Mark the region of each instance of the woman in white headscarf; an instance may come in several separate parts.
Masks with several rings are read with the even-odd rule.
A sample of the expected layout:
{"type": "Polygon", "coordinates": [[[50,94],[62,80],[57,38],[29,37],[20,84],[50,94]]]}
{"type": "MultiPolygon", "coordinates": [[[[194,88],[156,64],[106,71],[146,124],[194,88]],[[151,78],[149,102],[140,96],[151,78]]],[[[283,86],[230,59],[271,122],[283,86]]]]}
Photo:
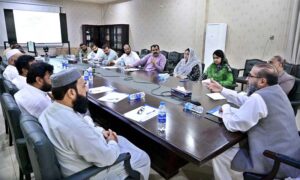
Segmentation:
{"type": "Polygon", "coordinates": [[[184,53],[184,57],[176,66],[173,73],[174,75],[174,77],[179,77],[177,78],[185,79],[187,78],[193,81],[194,81],[198,80],[201,74],[201,64],[197,57],[196,56],[194,50],[190,48],[187,48],[184,53]]]}

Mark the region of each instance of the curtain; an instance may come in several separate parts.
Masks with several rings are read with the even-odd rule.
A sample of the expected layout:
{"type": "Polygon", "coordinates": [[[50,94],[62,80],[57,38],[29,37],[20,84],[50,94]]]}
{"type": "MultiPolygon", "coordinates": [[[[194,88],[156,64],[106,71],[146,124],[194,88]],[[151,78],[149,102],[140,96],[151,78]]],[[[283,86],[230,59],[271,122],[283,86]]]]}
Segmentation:
{"type": "Polygon", "coordinates": [[[300,64],[300,1],[298,0],[292,0],[292,2],[291,4],[293,8],[292,7],[292,11],[290,25],[288,36],[288,39],[286,53],[286,57],[288,61],[296,64],[300,64]]]}

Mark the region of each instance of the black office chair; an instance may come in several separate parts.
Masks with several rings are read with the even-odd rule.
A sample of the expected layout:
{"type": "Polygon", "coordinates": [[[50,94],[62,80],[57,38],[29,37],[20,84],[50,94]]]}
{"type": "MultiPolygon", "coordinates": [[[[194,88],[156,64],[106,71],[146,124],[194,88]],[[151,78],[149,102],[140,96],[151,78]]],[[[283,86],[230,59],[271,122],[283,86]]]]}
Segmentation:
{"type": "Polygon", "coordinates": [[[296,66],[294,64],[288,63],[284,63],[284,67],[283,67],[285,72],[286,72],[291,75],[295,75],[294,74],[296,70],[296,66]]]}
{"type": "Polygon", "coordinates": [[[179,61],[180,61],[180,53],[173,51],[174,52],[170,52],[168,55],[167,63],[166,64],[165,70],[170,73],[173,73],[174,69],[179,61]]]}
{"type": "Polygon", "coordinates": [[[13,97],[9,94],[8,93],[4,93],[1,97],[1,102],[3,102],[3,107],[5,115],[6,115],[12,137],[14,143],[14,147],[17,161],[19,166],[19,172],[20,180],[23,180],[25,175],[26,180],[32,179],[31,178],[30,174],[33,172],[28,154],[27,148],[26,146],[24,137],[20,128],[20,118],[21,112],[13,97]]]}
{"type": "Polygon", "coordinates": [[[233,84],[230,86],[225,87],[233,90],[238,86],[236,82],[237,77],[238,79],[239,72],[240,70],[235,68],[231,68],[231,69],[233,76],[233,84]]]}
{"type": "Polygon", "coordinates": [[[263,155],[269,158],[274,160],[274,163],[271,171],[267,174],[259,174],[247,172],[243,172],[244,180],[274,180],[280,167],[280,165],[281,163],[300,169],[300,161],[294,159],[285,155],[274,152],[267,150],[266,149],[263,153],[263,155]]]}
{"type": "Polygon", "coordinates": [[[167,60],[169,52],[163,50],[159,52],[164,55],[167,60]]]}
{"type": "Polygon", "coordinates": [[[296,78],[295,81],[295,83],[291,91],[289,92],[288,96],[294,111],[294,112],[296,116],[298,108],[300,105],[300,79],[298,78],[296,78]]]}
{"type": "Polygon", "coordinates": [[[5,79],[3,82],[4,86],[5,92],[11,94],[13,97],[15,93],[18,92],[18,88],[10,81],[5,79]]]}
{"type": "Polygon", "coordinates": [[[254,65],[260,63],[265,63],[267,62],[262,60],[256,59],[249,59],[247,60],[246,60],[244,69],[240,69],[238,70],[243,71],[243,76],[239,77],[236,78],[236,82],[239,83],[241,83],[242,84],[241,89],[242,91],[243,89],[244,84],[247,84],[247,80],[246,79],[249,73],[254,65]]]}
{"type": "Polygon", "coordinates": [[[54,148],[52,144],[45,133],[41,125],[36,118],[30,115],[23,115],[22,113],[20,125],[25,138],[34,174],[36,179],[50,180],[55,179],[60,179],[77,180],[88,179],[93,176],[102,171],[106,170],[112,166],[121,162],[124,161],[125,168],[129,175],[128,179],[140,179],[140,174],[132,169],[130,163],[130,157],[131,157],[129,153],[124,153],[120,155],[113,165],[105,167],[99,167],[93,166],[89,167],[66,178],[63,178],[60,170],[60,166],[56,156],[54,148]]]}
{"type": "Polygon", "coordinates": [[[150,50],[146,49],[142,49],[140,54],[140,58],[142,58],[151,52],[150,50]]]}
{"type": "Polygon", "coordinates": [[[1,63],[0,68],[0,74],[4,74],[3,73],[5,69],[5,68],[1,63]]]}

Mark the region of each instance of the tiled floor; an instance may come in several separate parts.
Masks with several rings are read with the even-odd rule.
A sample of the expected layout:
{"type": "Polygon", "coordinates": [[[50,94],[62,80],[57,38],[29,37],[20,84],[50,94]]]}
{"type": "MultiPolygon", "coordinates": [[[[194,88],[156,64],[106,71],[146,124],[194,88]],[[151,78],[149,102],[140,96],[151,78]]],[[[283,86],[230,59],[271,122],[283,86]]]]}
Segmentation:
{"type": "MultiPolygon", "coordinates": [[[[8,137],[5,133],[5,127],[1,106],[0,107],[0,180],[18,180],[19,178],[19,169],[14,150],[13,146],[10,147],[8,141],[8,137]]],[[[171,178],[171,180],[205,180],[212,179],[212,169],[211,167],[207,165],[200,167],[197,166],[192,164],[188,164],[182,168],[177,175],[171,178]]],[[[161,177],[156,171],[152,170],[149,179],[152,180],[162,180],[165,179],[161,177]]]]}

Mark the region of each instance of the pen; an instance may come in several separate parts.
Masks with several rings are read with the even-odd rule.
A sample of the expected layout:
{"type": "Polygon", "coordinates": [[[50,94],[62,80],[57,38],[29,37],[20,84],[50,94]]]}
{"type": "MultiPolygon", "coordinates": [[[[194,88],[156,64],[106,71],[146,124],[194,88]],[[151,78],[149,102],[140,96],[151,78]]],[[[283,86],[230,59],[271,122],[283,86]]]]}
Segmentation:
{"type": "Polygon", "coordinates": [[[156,111],[154,110],[145,114],[148,115],[156,111]]]}

